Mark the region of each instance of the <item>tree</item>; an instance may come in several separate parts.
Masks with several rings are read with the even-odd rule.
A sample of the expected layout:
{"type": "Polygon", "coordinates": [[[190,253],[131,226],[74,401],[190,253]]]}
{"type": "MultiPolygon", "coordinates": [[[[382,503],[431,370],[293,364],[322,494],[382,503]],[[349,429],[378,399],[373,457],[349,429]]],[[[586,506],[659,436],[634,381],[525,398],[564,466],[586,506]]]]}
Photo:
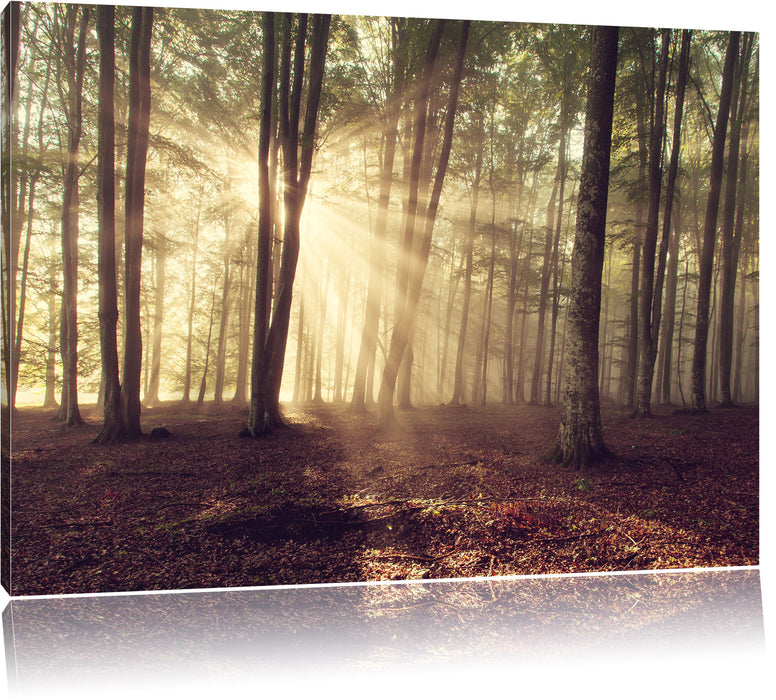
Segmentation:
{"type": "Polygon", "coordinates": [[[693,412],[703,413],[707,412],[705,396],[706,356],[709,325],[709,312],[713,262],[719,204],[723,173],[725,141],[731,101],[735,67],[737,60],[740,32],[730,32],[725,59],[718,114],[714,131],[710,177],[710,181],[704,225],[700,262],[693,360],[692,366],[691,403],[693,412]]]}
{"type": "Polygon", "coordinates": [[[130,90],[125,205],[125,330],[124,357],[121,392],[122,410],[128,436],[135,437],[141,435],[140,416],[141,410],[140,397],[142,350],[142,335],[140,317],[140,285],[145,196],[145,172],[148,147],[151,93],[150,70],[150,51],[154,8],[137,7],[133,12],[130,54],[130,90]]]}
{"type": "Polygon", "coordinates": [[[380,179],[377,220],[373,239],[371,243],[368,287],[364,325],[362,333],[351,404],[351,409],[359,413],[365,412],[367,391],[372,397],[372,388],[367,386],[368,367],[373,363],[376,350],[380,308],[382,302],[383,280],[383,270],[388,213],[393,177],[393,172],[400,114],[401,96],[403,81],[403,60],[401,54],[404,22],[394,18],[391,22],[392,52],[393,68],[391,90],[386,103],[384,130],[384,151],[380,179]]]}
{"type": "MultiPolygon", "coordinates": [[[[254,333],[250,411],[247,425],[241,434],[256,437],[284,424],[280,411],[279,396],[288,332],[294,281],[299,254],[299,221],[304,204],[311,171],[317,121],[331,18],[327,15],[314,15],[312,31],[306,109],[301,139],[299,132],[300,109],[305,59],[305,41],[307,29],[307,15],[299,15],[297,22],[292,87],[291,82],[291,39],[292,17],[285,14],[281,52],[279,100],[279,126],[285,178],[285,226],[278,287],[274,309],[265,342],[261,343],[262,332],[256,325],[254,333]]],[[[268,280],[259,278],[257,274],[256,324],[263,316],[261,304],[266,303],[261,290],[268,280]]],[[[271,78],[266,59],[263,75],[263,94],[266,98],[266,86],[271,78]]],[[[268,174],[261,184],[268,202],[268,174]]],[[[259,269],[263,258],[259,250],[259,269]]],[[[268,209],[262,204],[265,217],[268,209]]],[[[268,41],[265,30],[264,41],[268,41]]],[[[266,118],[262,114],[262,125],[266,118]]]]}
{"type": "Polygon", "coordinates": [[[661,315],[662,293],[670,232],[676,178],[678,169],[681,140],[681,127],[685,90],[688,72],[691,34],[688,30],[683,31],[676,91],[676,99],[672,149],[666,186],[665,206],[657,273],[655,269],[659,216],[660,197],[662,186],[662,159],[664,132],[664,99],[670,40],[670,29],[662,32],[662,47],[656,100],[655,117],[650,143],[649,182],[649,204],[647,226],[643,250],[642,262],[639,318],[640,322],[639,337],[640,356],[636,408],[636,414],[643,416],[651,416],[651,399],[654,368],[657,355],[661,315]]]}
{"type": "MultiPolygon", "coordinates": [[[[392,333],[388,355],[378,396],[378,421],[382,428],[393,428],[397,423],[393,405],[393,399],[399,367],[410,337],[428,259],[436,216],[450,154],[457,103],[469,31],[470,22],[464,21],[461,26],[461,31],[448,100],[443,139],[433,189],[425,215],[425,224],[416,259],[409,272],[406,302],[401,309],[392,333]]],[[[416,184],[420,169],[420,155],[423,151],[423,136],[425,128],[426,106],[428,88],[426,81],[431,75],[441,33],[441,29],[438,24],[432,35],[424,76],[416,103],[416,124],[411,181],[416,184]]],[[[415,225],[417,199],[417,190],[411,186],[409,197],[408,227],[415,225]]]]}
{"type": "Polygon", "coordinates": [[[748,32],[743,35],[741,57],[732,100],[732,110],[725,192],[722,233],[722,284],[720,304],[720,357],[719,368],[720,376],[721,406],[732,406],[731,381],[731,374],[733,347],[733,311],[736,274],[741,237],[741,227],[736,225],[737,212],[743,218],[744,198],[737,202],[737,194],[742,195],[745,189],[745,168],[739,169],[741,143],[746,141],[742,136],[742,124],[747,118],[748,71],[752,50],[753,34],[748,32]]]}
{"type": "Polygon", "coordinates": [[[582,168],[577,209],[577,225],[572,257],[571,294],[568,311],[566,388],[558,438],[546,456],[547,460],[579,468],[610,455],[602,436],[598,387],[598,335],[608,193],[611,140],[619,28],[615,27],[594,27],[592,33],[592,41],[585,124],[582,168]]]}
{"type": "Polygon", "coordinates": [[[12,216],[11,211],[14,199],[11,152],[13,118],[12,114],[17,93],[16,80],[20,31],[20,2],[11,2],[2,10],[3,78],[2,103],[2,188],[0,192],[3,239],[2,256],[2,279],[0,283],[2,311],[2,342],[3,382],[7,397],[9,411],[13,410],[12,372],[13,322],[14,306],[11,302],[13,298],[12,291],[16,283],[12,273],[11,251],[12,247],[12,216]]]}
{"type": "Polygon", "coordinates": [[[83,423],[78,406],[77,380],[78,372],[78,326],[77,303],[78,271],[79,186],[78,154],[82,131],[82,100],[88,24],[90,11],[88,7],[83,8],[77,46],[73,43],[78,6],[69,6],[67,13],[68,49],[72,72],[68,79],[68,134],[67,161],[65,165],[61,227],[62,236],[63,284],[62,336],[61,343],[64,369],[63,386],[63,398],[60,408],[60,416],[68,427],[83,423]]]}
{"type": "Polygon", "coordinates": [[[100,444],[113,441],[124,434],[125,428],[121,407],[117,337],[116,333],[118,318],[117,286],[115,256],[115,181],[114,177],[115,145],[114,100],[115,68],[115,7],[101,4],[98,9],[97,29],[100,48],[98,151],[98,221],[99,233],[98,252],[100,342],[104,382],[103,427],[93,442],[100,444]]]}

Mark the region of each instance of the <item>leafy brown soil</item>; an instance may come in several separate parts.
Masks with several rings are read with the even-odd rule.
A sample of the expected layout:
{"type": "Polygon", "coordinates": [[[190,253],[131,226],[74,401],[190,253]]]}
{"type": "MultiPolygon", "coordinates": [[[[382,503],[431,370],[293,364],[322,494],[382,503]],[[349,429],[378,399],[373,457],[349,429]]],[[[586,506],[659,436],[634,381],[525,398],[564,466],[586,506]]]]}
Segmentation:
{"type": "Polygon", "coordinates": [[[426,408],[400,413],[405,432],[387,435],[377,429],[372,416],[352,416],[344,406],[323,405],[288,411],[289,428],[257,440],[237,437],[246,413],[234,407],[206,407],[199,413],[171,404],[143,409],[144,437],[136,442],[103,446],[89,444],[100,428],[100,416],[92,413],[84,427],[64,428],[39,409],[21,409],[13,424],[12,501],[12,594],[21,595],[509,575],[750,565],[758,564],[758,409],[717,409],[704,416],[675,414],[674,407],[658,407],[652,419],[635,419],[619,409],[604,408],[605,441],[617,457],[582,473],[549,465],[541,459],[558,431],[559,410],[532,407],[426,408]],[[171,435],[152,438],[151,429],[164,426],[171,435]]]}

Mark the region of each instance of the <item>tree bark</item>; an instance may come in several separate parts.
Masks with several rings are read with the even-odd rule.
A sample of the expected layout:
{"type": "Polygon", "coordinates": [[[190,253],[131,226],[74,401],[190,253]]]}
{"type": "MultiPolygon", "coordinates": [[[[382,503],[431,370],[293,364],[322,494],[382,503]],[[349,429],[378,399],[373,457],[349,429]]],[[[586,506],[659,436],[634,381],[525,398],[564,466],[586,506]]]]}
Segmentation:
{"type": "MultiPolygon", "coordinates": [[[[740,244],[740,227],[736,226],[737,191],[738,193],[738,211],[743,215],[746,170],[744,158],[739,176],[739,156],[742,137],[742,123],[746,118],[749,59],[751,55],[753,35],[746,32],[743,37],[739,73],[734,89],[728,157],[722,231],[722,286],[720,304],[720,348],[719,376],[721,397],[720,406],[727,407],[733,406],[731,391],[731,374],[733,347],[732,343],[734,326],[733,314],[738,252],[740,244]]],[[[746,142],[746,133],[742,139],[746,142]]]]}
{"type": "Polygon", "coordinates": [[[654,275],[662,184],[662,166],[663,144],[665,129],[665,94],[670,46],[671,29],[664,29],[661,33],[661,49],[656,87],[653,101],[654,109],[649,141],[647,176],[648,195],[647,200],[647,221],[641,257],[639,300],[639,326],[638,341],[639,355],[636,394],[636,415],[650,416],[651,370],[654,365],[654,358],[650,356],[654,344],[652,336],[652,317],[651,313],[654,284],[654,275]]]}
{"type": "Polygon", "coordinates": [[[150,75],[150,49],[153,19],[153,8],[135,8],[133,14],[130,56],[130,108],[128,128],[128,139],[125,199],[125,338],[121,395],[122,409],[127,435],[134,438],[142,434],[140,423],[141,406],[140,401],[142,350],[142,336],[140,317],[140,286],[145,194],[145,170],[148,146],[151,92],[150,75]]]}
{"type": "MultiPolygon", "coordinates": [[[[469,311],[471,300],[471,295],[473,264],[473,247],[476,234],[476,224],[484,146],[484,139],[479,138],[477,152],[474,167],[474,173],[471,190],[470,216],[464,246],[463,257],[465,261],[463,298],[462,303],[462,309],[456,357],[453,394],[449,405],[458,405],[465,402],[465,379],[464,372],[466,348],[466,339],[469,320],[469,311]]],[[[481,134],[481,124],[477,134],[481,134]]]]}
{"type": "MultiPolygon", "coordinates": [[[[287,342],[294,282],[299,254],[299,221],[304,204],[310,175],[315,144],[315,135],[329,33],[330,15],[314,15],[306,109],[299,153],[299,128],[301,95],[303,82],[307,17],[301,14],[298,22],[295,53],[293,86],[290,86],[290,41],[284,41],[281,51],[279,106],[279,124],[285,175],[285,227],[278,285],[272,317],[264,344],[257,343],[255,334],[250,415],[241,435],[256,437],[284,424],[280,411],[279,396],[287,342]]],[[[286,15],[284,36],[288,37],[291,27],[291,17],[286,15]]]]}
{"type": "Polygon", "coordinates": [[[557,440],[546,456],[547,460],[580,468],[610,455],[602,436],[598,383],[598,340],[608,187],[615,80],[617,64],[618,27],[593,27],[592,42],[585,124],[585,135],[577,211],[577,225],[572,257],[572,277],[568,319],[567,375],[562,416],[557,440]]]}
{"type": "Polygon", "coordinates": [[[726,53],[717,122],[714,131],[709,191],[708,195],[700,262],[692,375],[691,405],[694,412],[701,413],[707,412],[705,395],[706,355],[709,324],[709,309],[712,273],[718,213],[722,179],[725,141],[732,93],[732,86],[739,45],[740,32],[731,32],[726,53]]]}
{"type": "MultiPolygon", "coordinates": [[[[660,184],[658,179],[657,205],[651,200],[642,276],[641,317],[639,383],[637,401],[637,415],[651,416],[651,397],[655,363],[657,355],[661,317],[662,296],[674,200],[675,186],[679,163],[681,143],[681,127],[685,89],[689,70],[691,31],[683,30],[676,90],[672,150],[668,171],[661,243],[658,255],[656,275],[654,271],[654,258],[657,235],[657,212],[652,208],[659,205],[659,192],[660,184]]],[[[670,32],[664,32],[664,50],[667,54],[670,32]]],[[[659,85],[658,96],[662,98],[662,91],[659,85]]],[[[662,108],[658,112],[662,118],[662,108]]],[[[651,180],[650,187],[654,184],[651,180]]]]}
{"type": "MultiPolygon", "coordinates": [[[[12,275],[12,228],[14,224],[12,211],[15,198],[15,179],[12,172],[11,154],[14,106],[17,95],[16,77],[21,26],[20,19],[21,3],[11,2],[2,11],[3,54],[2,135],[3,142],[2,153],[2,183],[0,187],[0,218],[3,238],[0,289],[0,312],[2,316],[2,360],[4,375],[4,385],[9,390],[12,385],[12,351],[15,337],[12,329],[14,308],[10,292],[15,282],[12,275]]],[[[12,393],[9,391],[7,411],[3,406],[3,455],[5,456],[6,437],[10,434],[10,415],[13,410],[12,393]]],[[[5,564],[7,560],[3,556],[3,583],[8,588],[6,577],[8,570],[5,564]]],[[[10,488],[3,488],[3,503],[5,507],[5,494],[10,494],[10,488]]]]}
{"type": "Polygon", "coordinates": [[[98,8],[97,29],[100,49],[99,111],[98,122],[98,224],[99,230],[98,257],[100,341],[104,386],[103,409],[103,425],[100,432],[94,440],[96,444],[111,442],[123,436],[125,429],[121,407],[117,337],[118,310],[115,253],[115,134],[114,111],[115,61],[115,7],[101,4],[98,8]]]}
{"type": "MultiPolygon", "coordinates": [[[[78,346],[77,309],[79,205],[78,170],[78,154],[82,131],[82,99],[86,44],[89,14],[89,8],[83,8],[77,48],[73,60],[74,75],[70,78],[68,114],[68,157],[65,169],[62,218],[63,292],[63,400],[59,414],[68,427],[83,423],[78,404],[77,384],[78,346]]],[[[77,7],[67,9],[72,21],[69,31],[70,37],[74,35],[77,7]]]]}

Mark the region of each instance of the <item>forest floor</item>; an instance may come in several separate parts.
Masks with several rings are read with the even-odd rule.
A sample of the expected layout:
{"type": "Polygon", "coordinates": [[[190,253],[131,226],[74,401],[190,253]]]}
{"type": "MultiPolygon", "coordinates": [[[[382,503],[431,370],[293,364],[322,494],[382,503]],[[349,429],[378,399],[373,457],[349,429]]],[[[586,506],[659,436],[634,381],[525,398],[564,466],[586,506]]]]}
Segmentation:
{"type": "Polygon", "coordinates": [[[22,595],[512,575],[750,565],[759,564],[758,408],[714,409],[704,416],[677,414],[672,406],[656,407],[653,419],[637,419],[612,406],[603,409],[604,436],[616,458],[583,472],[556,467],[541,460],[557,433],[560,410],[535,407],[438,407],[399,412],[405,432],[389,436],[378,431],[373,416],[355,417],[343,406],[321,405],[287,411],[289,428],[257,440],[237,437],[246,417],[245,409],[205,405],[199,413],[172,403],[142,411],[144,431],[164,426],[171,435],[106,446],[90,444],[102,424],[99,413],[86,411],[87,425],[66,429],[41,409],[21,409],[13,422],[12,503],[12,595],[22,595]]]}

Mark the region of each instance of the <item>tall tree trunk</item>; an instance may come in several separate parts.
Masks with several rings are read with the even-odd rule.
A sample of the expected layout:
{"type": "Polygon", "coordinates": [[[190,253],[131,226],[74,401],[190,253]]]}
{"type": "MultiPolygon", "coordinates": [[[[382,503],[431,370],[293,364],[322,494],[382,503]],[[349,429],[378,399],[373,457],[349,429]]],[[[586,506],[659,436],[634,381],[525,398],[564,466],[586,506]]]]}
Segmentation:
{"type": "Polygon", "coordinates": [[[115,7],[101,4],[98,8],[97,29],[100,49],[99,113],[98,120],[98,164],[97,187],[99,240],[98,245],[99,311],[101,353],[104,385],[103,408],[103,427],[93,442],[100,444],[113,441],[122,436],[125,430],[121,409],[117,336],[118,309],[115,255],[115,137],[114,108],[115,60],[115,7]]]}
{"type": "Polygon", "coordinates": [[[482,372],[480,382],[479,401],[480,405],[486,405],[487,397],[488,361],[490,331],[491,325],[492,304],[495,266],[495,225],[491,225],[491,254],[486,289],[484,322],[484,326],[482,340],[482,372]]]}
{"type": "MultiPolygon", "coordinates": [[[[63,359],[63,396],[67,396],[60,408],[60,414],[66,425],[71,426],[83,423],[78,406],[77,381],[78,348],[77,309],[79,205],[78,170],[78,154],[82,131],[81,111],[86,44],[89,14],[89,8],[83,8],[77,48],[73,57],[74,74],[69,80],[68,131],[68,156],[65,169],[62,218],[63,292],[63,345],[65,352],[63,359]]],[[[72,46],[70,39],[74,35],[77,7],[73,6],[67,10],[71,20],[68,43],[72,46]]]]}
{"type": "Polygon", "coordinates": [[[56,400],[56,360],[57,338],[57,321],[58,317],[57,310],[57,271],[54,264],[50,264],[48,276],[49,280],[48,313],[48,340],[46,352],[45,385],[45,391],[43,407],[58,409],[59,405],[56,400]]]}
{"type": "MultiPolygon", "coordinates": [[[[378,420],[382,428],[389,428],[397,424],[393,404],[393,398],[398,370],[408,341],[421,291],[423,279],[430,249],[435,220],[450,154],[457,103],[470,22],[463,21],[454,70],[450,85],[450,92],[443,135],[443,141],[432,192],[425,218],[425,225],[416,264],[411,275],[406,304],[393,329],[390,345],[378,398],[378,420]]],[[[423,150],[423,128],[428,86],[421,89],[421,100],[418,106],[418,126],[413,160],[418,159],[423,150]]],[[[430,77],[436,55],[438,43],[441,36],[441,20],[433,36],[424,78],[430,77]]],[[[418,173],[421,164],[413,162],[413,173],[418,173]]]]}
{"type": "Polygon", "coordinates": [[[226,236],[224,244],[225,248],[223,264],[224,273],[221,301],[221,307],[219,323],[219,332],[216,359],[216,373],[214,391],[214,403],[219,406],[223,401],[223,395],[225,380],[226,356],[226,348],[228,337],[230,301],[229,297],[231,276],[230,262],[232,253],[229,239],[230,231],[228,219],[225,217],[225,228],[226,236]]]}
{"type": "Polygon", "coordinates": [[[523,265],[524,270],[522,275],[525,280],[522,302],[521,319],[519,335],[519,348],[517,362],[517,376],[515,381],[514,398],[516,404],[521,405],[526,403],[525,396],[525,369],[524,365],[525,349],[527,341],[527,331],[528,309],[529,289],[530,285],[528,272],[529,272],[533,249],[533,236],[529,234],[528,249],[523,265]]]}
{"type": "Polygon", "coordinates": [[[125,198],[125,327],[124,359],[121,392],[122,411],[128,436],[135,437],[142,434],[140,423],[140,393],[142,350],[142,336],[140,317],[140,286],[145,194],[145,170],[148,146],[151,92],[150,75],[150,49],[153,19],[153,8],[135,8],[133,12],[131,45],[130,50],[130,101],[125,198]]]}
{"type": "MultiPolygon", "coordinates": [[[[476,224],[483,156],[484,150],[484,139],[478,139],[478,145],[471,188],[470,216],[464,244],[463,258],[465,262],[463,299],[455,368],[453,395],[450,402],[451,406],[465,403],[465,378],[464,374],[466,347],[466,339],[469,322],[469,311],[471,300],[471,295],[473,264],[473,248],[476,235],[476,224]]],[[[481,124],[477,133],[481,134],[481,124]]]]}
{"type": "Polygon", "coordinates": [[[238,315],[238,364],[235,393],[232,400],[235,404],[242,405],[248,402],[247,388],[248,368],[250,341],[251,302],[253,301],[254,286],[251,281],[253,269],[251,262],[253,257],[250,230],[250,226],[246,231],[244,247],[245,252],[241,267],[238,315]]]}
{"type": "MultiPolygon", "coordinates": [[[[272,184],[275,169],[270,165],[271,145],[273,132],[272,125],[273,98],[275,83],[275,13],[264,12],[262,18],[263,54],[261,93],[261,110],[258,155],[259,193],[259,215],[254,317],[253,350],[251,373],[251,413],[248,423],[252,434],[258,429],[260,421],[265,419],[257,414],[262,397],[262,384],[265,380],[268,364],[265,354],[270,315],[270,305],[272,282],[270,259],[272,244],[272,233],[275,225],[274,206],[275,199],[272,184]]],[[[282,70],[287,70],[290,59],[290,37],[285,34],[282,59],[282,70]]],[[[283,22],[284,30],[290,31],[289,23],[283,22]]]]}
{"type": "MultiPolygon", "coordinates": [[[[10,384],[7,388],[9,406],[15,407],[24,322],[31,239],[34,217],[34,202],[36,185],[41,171],[42,162],[36,171],[28,172],[26,167],[22,169],[18,184],[18,200],[14,200],[13,204],[19,203],[12,214],[10,279],[8,285],[11,352],[10,359],[10,384]],[[15,317],[17,304],[16,293],[16,282],[21,234],[25,224],[25,206],[27,207],[26,218],[26,237],[21,272],[18,300],[18,316],[15,317]]],[[[27,92],[24,110],[25,114],[21,142],[21,163],[26,162],[29,158],[29,140],[31,125],[33,89],[27,92]]],[[[39,154],[43,154],[43,139],[42,126],[51,72],[51,60],[48,60],[46,70],[46,75],[40,98],[38,129],[39,154]]],[[[30,32],[30,65],[37,59],[37,33],[38,21],[37,16],[30,32]]],[[[3,177],[16,178],[16,173],[3,170],[3,177]]],[[[14,122],[10,130],[16,131],[14,122]]],[[[12,141],[15,145],[16,139],[12,134],[12,141]]],[[[14,105],[8,105],[12,110],[14,105]]]]}
{"type": "Polygon", "coordinates": [[[201,192],[200,190],[199,204],[194,228],[194,232],[192,244],[192,260],[191,281],[189,305],[188,320],[187,343],[184,383],[182,402],[187,403],[191,401],[192,354],[193,322],[196,305],[196,277],[199,233],[201,214],[201,192]]]}
{"type": "Polygon", "coordinates": [[[305,313],[305,294],[303,290],[300,296],[300,302],[298,318],[296,356],[294,378],[294,386],[292,398],[292,403],[297,405],[301,403],[304,398],[304,392],[303,361],[305,345],[304,341],[305,313]]]}
{"type": "MultiPolygon", "coordinates": [[[[746,117],[749,60],[751,55],[753,35],[748,32],[743,35],[740,65],[732,99],[732,110],[727,169],[722,231],[722,286],[720,304],[720,374],[721,406],[733,406],[730,383],[733,351],[732,345],[734,325],[733,313],[738,251],[740,244],[740,227],[736,227],[736,206],[738,189],[738,211],[743,218],[746,170],[746,165],[743,157],[739,176],[739,155],[742,138],[742,123],[746,117]]],[[[748,134],[743,134],[744,144],[748,134]]]]}
{"type": "Polygon", "coordinates": [[[346,273],[341,277],[338,298],[337,331],[335,345],[334,401],[337,403],[342,403],[344,394],[343,383],[343,373],[345,357],[345,338],[347,330],[347,311],[348,295],[350,283],[349,274],[346,273]]]}
{"type": "Polygon", "coordinates": [[[205,362],[196,405],[198,412],[203,404],[206,392],[207,383],[207,379],[209,368],[210,351],[212,335],[215,307],[215,284],[212,293],[211,308],[208,334],[205,347],[205,362]]]}
{"type": "Polygon", "coordinates": [[[437,401],[441,401],[445,394],[446,375],[450,336],[450,328],[457,290],[464,270],[465,257],[461,256],[458,269],[455,271],[454,249],[451,253],[450,282],[448,289],[447,303],[445,314],[444,337],[443,345],[440,357],[437,388],[437,401]]]}
{"type": "Polygon", "coordinates": [[[318,311],[317,350],[315,360],[315,391],[313,399],[316,402],[323,402],[322,387],[322,372],[324,331],[326,318],[330,269],[327,268],[326,272],[321,281],[321,285],[319,297],[320,305],[318,311]]]}
{"type": "Polygon", "coordinates": [[[746,325],[745,321],[747,313],[746,305],[747,277],[742,271],[740,278],[740,284],[738,294],[737,319],[736,318],[735,364],[733,374],[733,383],[732,392],[734,401],[739,402],[742,400],[742,375],[744,348],[744,341],[746,334],[746,325]]]}
{"type": "Polygon", "coordinates": [[[692,369],[692,410],[701,414],[707,411],[704,386],[706,375],[706,355],[709,324],[709,308],[712,273],[719,203],[723,170],[724,150],[731,99],[734,74],[738,51],[740,32],[732,31],[730,36],[726,53],[717,122],[714,131],[709,189],[704,227],[702,250],[700,261],[694,349],[692,369]]]}
{"type": "MultiPolygon", "coordinates": [[[[511,405],[515,403],[514,394],[514,332],[517,300],[519,290],[518,273],[519,260],[523,244],[523,235],[521,234],[516,242],[518,225],[514,224],[510,232],[509,241],[510,256],[508,270],[508,284],[504,341],[504,373],[502,399],[504,404],[511,405]]],[[[519,187],[517,201],[520,201],[522,187],[519,187]]]]}
{"type": "Polygon", "coordinates": [[[303,82],[307,17],[301,14],[298,21],[294,66],[293,86],[290,86],[290,44],[291,18],[286,14],[281,54],[279,105],[279,124],[285,175],[285,228],[278,283],[272,318],[263,346],[254,331],[254,355],[252,365],[252,385],[250,414],[243,435],[256,437],[284,424],[280,411],[279,396],[287,342],[294,282],[299,254],[299,221],[304,204],[311,171],[318,111],[323,78],[330,23],[330,15],[313,15],[313,24],[306,109],[301,139],[299,133],[301,95],[303,82]],[[301,156],[298,151],[301,140],[301,156]]]}
{"type": "MultiPolygon", "coordinates": [[[[392,93],[386,102],[385,137],[385,148],[380,175],[380,184],[376,227],[370,250],[369,276],[365,317],[356,369],[355,381],[351,402],[351,409],[362,414],[366,409],[367,379],[369,365],[374,362],[383,288],[383,271],[388,210],[392,185],[401,101],[401,89],[403,82],[403,60],[400,54],[401,37],[399,22],[393,18],[392,23],[393,77],[392,93]]],[[[371,397],[371,383],[368,392],[371,397]]]]}
{"type": "Polygon", "coordinates": [[[152,354],[149,385],[145,400],[150,406],[160,403],[159,394],[161,371],[162,339],[164,315],[164,305],[166,281],[167,240],[163,235],[158,235],[156,249],[156,278],[154,302],[154,319],[151,346],[152,354]]]}
{"type": "Polygon", "coordinates": [[[558,263],[559,259],[560,238],[564,208],[564,192],[567,173],[566,152],[566,131],[564,130],[561,140],[563,145],[562,166],[560,170],[560,181],[557,210],[557,216],[551,260],[551,271],[553,282],[551,305],[551,317],[549,339],[549,347],[547,365],[547,374],[544,404],[548,407],[552,405],[551,395],[552,375],[555,347],[555,336],[557,324],[559,297],[558,263]]]}
{"type": "Polygon", "coordinates": [[[638,357],[635,404],[635,415],[650,416],[651,375],[648,370],[652,365],[649,354],[653,346],[651,313],[654,284],[654,270],[656,255],[660,205],[662,186],[662,163],[665,128],[665,93],[670,50],[671,29],[663,29],[661,33],[661,47],[655,91],[652,97],[652,120],[649,138],[647,176],[647,221],[642,245],[639,296],[638,297],[638,357]]]}
{"type": "MultiPolygon", "coordinates": [[[[540,403],[541,381],[543,373],[544,343],[547,301],[551,266],[551,261],[555,204],[560,183],[561,163],[562,159],[559,154],[559,161],[557,167],[552,191],[547,209],[545,243],[542,269],[541,273],[537,327],[536,343],[529,404],[534,405],[540,403]]],[[[565,154],[565,141],[562,147],[565,154]]]]}
{"type": "MultiPolygon", "coordinates": [[[[14,345],[13,319],[14,307],[10,292],[15,286],[12,271],[12,228],[14,224],[12,211],[15,200],[15,179],[12,169],[12,135],[17,94],[17,67],[21,26],[20,17],[21,3],[11,1],[2,11],[3,58],[4,68],[2,72],[2,140],[2,175],[0,189],[0,218],[3,238],[0,289],[0,312],[2,316],[2,361],[4,373],[3,382],[6,389],[12,388],[12,352],[14,345]]],[[[13,392],[9,391],[7,412],[3,407],[3,458],[11,447],[5,443],[10,432],[10,416],[14,407],[12,403],[13,392]]],[[[9,589],[9,570],[5,563],[10,560],[6,555],[5,543],[3,549],[2,583],[9,589]]],[[[4,478],[3,499],[3,508],[6,508],[6,498],[10,498],[10,483],[6,486],[4,478]]]]}
{"type": "Polygon", "coordinates": [[[682,299],[680,311],[677,344],[677,385],[680,395],[682,407],[686,407],[686,403],[682,381],[682,350],[684,338],[683,333],[689,272],[689,255],[686,251],[685,258],[685,262],[684,281],[682,293],[682,299]]]}
{"type": "MultiPolygon", "coordinates": [[[[662,293],[674,198],[675,185],[678,169],[681,144],[681,126],[685,88],[687,80],[689,65],[691,33],[685,29],[682,38],[676,93],[672,149],[668,172],[662,234],[656,275],[654,270],[661,185],[660,164],[662,157],[663,126],[659,135],[653,135],[651,145],[658,149],[654,156],[657,161],[657,166],[650,161],[650,205],[644,250],[640,304],[640,355],[639,380],[636,411],[639,416],[651,416],[651,396],[655,362],[657,354],[661,316],[662,293]]],[[[664,30],[659,82],[657,91],[656,126],[663,123],[663,97],[665,85],[665,68],[670,40],[670,30],[664,30]]]]}
{"type": "Polygon", "coordinates": [[[606,367],[606,362],[607,354],[607,343],[612,343],[608,336],[609,314],[609,304],[611,293],[611,280],[612,264],[611,260],[613,247],[610,245],[606,262],[607,273],[606,278],[604,301],[604,306],[600,328],[600,333],[601,337],[599,353],[601,358],[599,377],[599,393],[603,396],[608,396],[604,390],[604,383],[606,367]]]}
{"type": "Polygon", "coordinates": [[[585,466],[610,454],[603,440],[598,389],[598,340],[602,273],[604,256],[611,139],[617,59],[618,27],[593,27],[592,42],[585,124],[585,136],[577,212],[577,229],[572,256],[572,273],[571,296],[569,302],[567,376],[562,416],[557,440],[546,456],[547,460],[578,467],[585,466]]]}
{"type": "MultiPolygon", "coordinates": [[[[636,404],[639,349],[639,297],[642,250],[646,234],[644,216],[644,196],[642,192],[647,190],[648,151],[648,129],[651,111],[646,101],[646,94],[655,92],[653,85],[646,77],[642,86],[636,86],[636,128],[638,144],[638,157],[639,161],[637,185],[639,189],[635,204],[630,299],[628,321],[628,333],[627,362],[623,389],[625,406],[635,408],[636,404]]],[[[642,65],[642,70],[646,76],[647,68],[642,65]]],[[[643,63],[643,51],[639,48],[643,63]]],[[[654,57],[649,63],[654,66],[654,57]]],[[[651,45],[654,49],[654,42],[650,39],[651,45]]]]}
{"type": "Polygon", "coordinates": [[[659,400],[663,403],[671,403],[671,372],[673,339],[674,333],[678,270],[679,239],[681,234],[681,222],[680,218],[681,208],[677,199],[673,226],[674,232],[670,242],[667,267],[666,282],[666,293],[663,314],[665,321],[663,330],[660,336],[660,355],[658,359],[659,376],[658,385],[659,400]]]}

